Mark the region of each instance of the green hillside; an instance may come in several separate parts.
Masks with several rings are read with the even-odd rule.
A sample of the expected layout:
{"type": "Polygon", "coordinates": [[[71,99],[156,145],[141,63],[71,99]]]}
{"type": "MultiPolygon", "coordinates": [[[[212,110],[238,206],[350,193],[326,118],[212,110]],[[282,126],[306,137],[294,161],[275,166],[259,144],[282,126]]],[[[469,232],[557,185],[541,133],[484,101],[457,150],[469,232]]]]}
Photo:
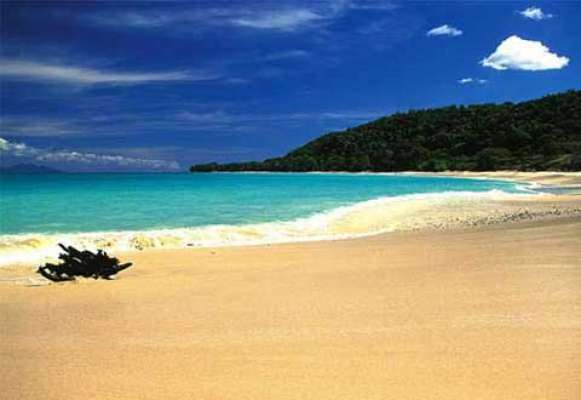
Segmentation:
{"type": "Polygon", "coordinates": [[[402,171],[406,170],[429,171],[456,170],[581,170],[581,91],[569,91],[564,93],[544,97],[540,99],[515,104],[511,103],[464,106],[453,106],[435,109],[417,110],[395,114],[340,132],[332,132],[312,141],[282,157],[256,162],[221,164],[214,163],[191,166],[191,172],[232,171],[402,171]]]}

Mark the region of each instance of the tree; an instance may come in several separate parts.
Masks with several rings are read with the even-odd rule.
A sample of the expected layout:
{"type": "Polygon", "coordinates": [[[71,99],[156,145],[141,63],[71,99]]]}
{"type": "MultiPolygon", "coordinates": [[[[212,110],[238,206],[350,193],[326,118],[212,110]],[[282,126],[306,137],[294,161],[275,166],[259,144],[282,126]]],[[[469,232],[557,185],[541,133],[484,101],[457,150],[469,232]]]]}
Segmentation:
{"type": "Polygon", "coordinates": [[[466,170],[507,168],[525,170],[546,168],[568,170],[579,168],[577,155],[581,153],[581,91],[571,91],[521,103],[488,104],[420,110],[394,114],[344,131],[328,133],[283,156],[259,162],[224,164],[211,163],[191,166],[191,172],[232,171],[310,171],[314,170],[331,171],[384,171],[461,169],[466,170]]]}

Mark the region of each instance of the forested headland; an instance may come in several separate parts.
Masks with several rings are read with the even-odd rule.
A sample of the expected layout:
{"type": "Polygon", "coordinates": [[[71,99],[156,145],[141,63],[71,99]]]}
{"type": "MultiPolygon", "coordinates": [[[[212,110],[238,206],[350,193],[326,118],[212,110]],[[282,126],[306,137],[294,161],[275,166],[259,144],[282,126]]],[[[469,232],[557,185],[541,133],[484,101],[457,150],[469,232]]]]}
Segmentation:
{"type": "Polygon", "coordinates": [[[581,170],[581,91],[576,90],[519,103],[488,104],[465,106],[454,106],[397,113],[344,131],[328,133],[281,157],[258,161],[224,164],[212,163],[193,165],[190,172],[238,171],[269,171],[292,172],[323,171],[372,171],[379,172],[402,171],[487,170],[581,170]]]}

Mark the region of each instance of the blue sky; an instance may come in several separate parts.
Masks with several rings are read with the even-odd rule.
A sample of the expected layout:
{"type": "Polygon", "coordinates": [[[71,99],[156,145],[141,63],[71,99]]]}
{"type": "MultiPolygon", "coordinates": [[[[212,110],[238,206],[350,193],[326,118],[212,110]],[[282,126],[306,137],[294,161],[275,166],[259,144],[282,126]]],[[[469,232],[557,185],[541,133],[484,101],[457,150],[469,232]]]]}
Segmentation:
{"type": "Polygon", "coordinates": [[[0,149],[3,163],[32,162],[73,170],[179,170],[193,163],[252,160],[278,156],[326,132],[343,129],[398,111],[447,105],[525,100],[564,90],[581,88],[581,4],[574,2],[405,2],[350,0],[305,1],[214,1],[139,3],[71,2],[2,2],[0,61],[0,149]]]}

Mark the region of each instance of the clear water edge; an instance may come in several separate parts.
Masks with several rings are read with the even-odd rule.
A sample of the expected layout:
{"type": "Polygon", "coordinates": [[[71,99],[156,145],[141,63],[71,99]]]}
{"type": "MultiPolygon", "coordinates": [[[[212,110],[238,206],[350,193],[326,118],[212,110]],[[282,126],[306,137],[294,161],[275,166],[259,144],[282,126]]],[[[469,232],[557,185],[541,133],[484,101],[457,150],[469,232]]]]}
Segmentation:
{"type": "Polygon", "coordinates": [[[387,229],[387,225],[357,232],[343,232],[335,229],[341,218],[359,207],[391,207],[417,198],[434,199],[446,197],[487,196],[530,194],[528,186],[513,182],[464,178],[415,176],[407,174],[338,174],[214,173],[210,174],[69,174],[4,176],[0,178],[0,255],[3,259],[0,264],[37,260],[53,256],[55,243],[63,241],[87,248],[131,249],[154,247],[216,246],[312,240],[359,236],[387,229]]]}

